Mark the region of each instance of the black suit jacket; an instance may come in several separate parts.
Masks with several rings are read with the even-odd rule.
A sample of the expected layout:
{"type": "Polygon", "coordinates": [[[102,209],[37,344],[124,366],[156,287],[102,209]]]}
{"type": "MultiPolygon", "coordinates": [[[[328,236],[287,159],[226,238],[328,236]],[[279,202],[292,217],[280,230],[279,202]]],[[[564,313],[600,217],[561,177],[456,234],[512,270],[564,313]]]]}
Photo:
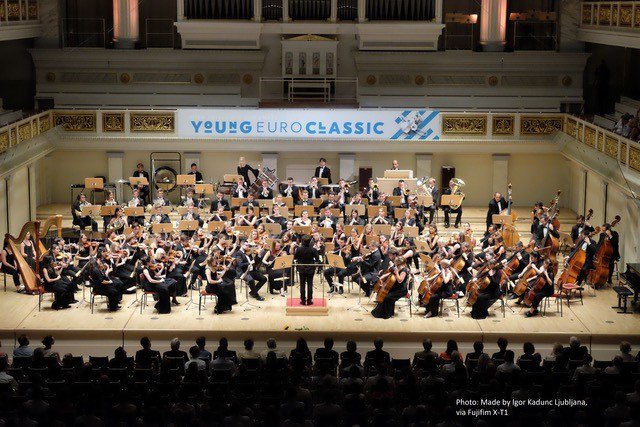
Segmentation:
{"type": "Polygon", "coordinates": [[[329,184],[332,184],[331,171],[328,167],[325,166],[321,175],[320,170],[322,169],[318,166],[315,171],[314,177],[315,176],[316,177],[327,178],[329,184]]]}
{"type": "Polygon", "coordinates": [[[160,355],[159,351],[148,349],[141,349],[136,352],[135,358],[135,362],[139,367],[144,368],[151,368],[153,363],[158,363],[160,359],[160,355]]]}
{"type": "MultiPolygon", "coordinates": [[[[291,190],[291,196],[293,199],[294,203],[296,203],[298,199],[298,188],[294,185],[292,185],[291,190]]],[[[289,186],[285,186],[281,188],[283,190],[279,193],[284,197],[288,197],[287,188],[289,186]]]]}
{"type": "MultiPolygon", "coordinates": [[[[320,258],[318,252],[315,248],[307,246],[303,246],[296,249],[294,256],[295,261],[301,264],[311,264],[318,263],[320,258]]],[[[312,266],[298,266],[298,271],[304,274],[311,274],[315,271],[316,267],[312,266]]]]}
{"type": "Polygon", "coordinates": [[[263,190],[261,187],[258,191],[258,199],[262,199],[265,200],[269,199],[273,199],[273,191],[270,189],[268,189],[267,193],[267,197],[263,195],[263,190]]]}
{"type": "MultiPolygon", "coordinates": [[[[500,210],[498,206],[498,201],[497,203],[494,198],[489,202],[486,221],[487,226],[492,224],[492,215],[501,213],[500,212],[500,210]]],[[[502,196],[500,199],[500,203],[503,212],[506,211],[508,204],[507,206],[507,201],[502,196]]]]}
{"type": "Polygon", "coordinates": [[[223,206],[225,211],[226,211],[230,210],[230,206],[228,201],[224,198],[219,201],[216,198],[211,204],[210,213],[214,213],[221,206],[223,206]]]}
{"type": "MultiPolygon", "coordinates": [[[[585,262],[582,268],[584,270],[590,270],[594,268],[593,259],[596,252],[596,245],[592,240],[586,247],[585,254],[586,252],[585,262]]],[[[572,257],[574,254],[576,252],[584,246],[584,241],[579,241],[581,242],[576,242],[576,245],[568,257],[572,257]]]]}
{"type": "MultiPolygon", "coordinates": [[[[540,244],[542,241],[544,237],[544,230],[546,226],[539,224],[537,228],[535,229],[534,234],[534,239],[536,243],[536,244],[540,244]]],[[[549,229],[549,234],[556,238],[560,236],[558,231],[554,229],[549,229]]]]}
{"type": "Polygon", "coordinates": [[[582,230],[582,229],[586,229],[590,232],[594,231],[593,227],[589,225],[584,225],[580,226],[577,224],[572,227],[571,234],[571,238],[574,243],[576,242],[576,241],[579,237],[582,230]]]}
{"type": "Polygon", "coordinates": [[[388,365],[390,364],[390,357],[389,353],[383,350],[374,349],[374,350],[367,352],[365,360],[371,360],[376,364],[380,363],[388,365]]]}

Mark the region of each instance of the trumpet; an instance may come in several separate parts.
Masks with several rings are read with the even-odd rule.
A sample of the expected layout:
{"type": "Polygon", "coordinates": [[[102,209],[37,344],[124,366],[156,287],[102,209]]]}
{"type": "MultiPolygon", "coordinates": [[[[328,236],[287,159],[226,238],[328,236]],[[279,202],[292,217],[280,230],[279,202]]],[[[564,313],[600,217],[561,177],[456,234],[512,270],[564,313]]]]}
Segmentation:
{"type": "Polygon", "coordinates": [[[405,188],[404,191],[404,195],[407,196],[411,193],[411,190],[409,188],[405,188]]]}

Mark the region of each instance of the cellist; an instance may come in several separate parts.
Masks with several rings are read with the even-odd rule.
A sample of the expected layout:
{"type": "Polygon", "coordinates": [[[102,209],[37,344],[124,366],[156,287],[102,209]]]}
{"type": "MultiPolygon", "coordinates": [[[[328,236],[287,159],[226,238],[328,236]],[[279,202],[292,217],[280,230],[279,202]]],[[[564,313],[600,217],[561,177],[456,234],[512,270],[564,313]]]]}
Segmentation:
{"type": "MultiPolygon", "coordinates": [[[[538,274],[543,264],[543,261],[541,257],[539,252],[535,251],[530,254],[528,263],[520,273],[516,274],[514,279],[512,279],[515,283],[522,279],[530,270],[534,270],[538,274]]],[[[518,291],[512,295],[516,295],[517,301],[515,302],[518,306],[522,301],[526,295],[526,291],[523,289],[521,294],[520,291],[518,291]]],[[[509,277],[511,281],[511,279],[513,275],[509,277]]],[[[526,280],[526,278],[522,280],[526,280]]],[[[515,287],[518,288],[518,286],[515,287]]]]}
{"type": "Polygon", "coordinates": [[[501,276],[499,269],[502,265],[491,255],[487,254],[487,262],[492,263],[491,268],[488,272],[486,277],[489,279],[489,283],[485,288],[481,290],[477,297],[475,302],[472,307],[471,314],[472,318],[477,319],[485,319],[488,315],[488,309],[496,302],[499,297],[501,292],[500,287],[500,282],[501,276]]]}
{"type": "Polygon", "coordinates": [[[581,231],[580,236],[576,242],[572,251],[567,259],[570,260],[576,251],[581,250],[585,251],[585,261],[577,277],[575,285],[580,286],[587,277],[589,273],[594,267],[593,261],[596,250],[595,242],[590,237],[591,233],[587,227],[581,231]]]}
{"type": "Polygon", "coordinates": [[[547,237],[550,235],[556,238],[560,237],[559,233],[550,221],[548,215],[545,214],[540,217],[540,222],[533,235],[533,239],[537,248],[542,248],[546,246],[547,237]]]}
{"type": "Polygon", "coordinates": [[[405,257],[399,256],[394,259],[394,266],[390,268],[390,272],[385,274],[380,277],[380,280],[383,281],[391,275],[395,275],[395,282],[385,297],[382,302],[378,303],[371,313],[373,317],[385,319],[393,317],[395,309],[395,303],[401,298],[407,295],[407,284],[410,274],[409,269],[406,265],[405,257]]]}
{"type": "Polygon", "coordinates": [[[540,303],[544,298],[552,295],[554,291],[554,270],[552,261],[549,259],[545,259],[540,267],[533,266],[537,273],[536,281],[541,278],[545,281],[543,287],[536,290],[532,300],[530,309],[525,314],[526,317],[532,317],[538,315],[538,307],[540,303]]]}
{"type": "Polygon", "coordinates": [[[438,313],[440,300],[451,296],[453,292],[454,282],[456,276],[452,268],[450,267],[451,263],[451,259],[443,259],[435,267],[438,271],[438,273],[434,275],[430,275],[427,279],[430,283],[430,285],[441,279],[441,285],[431,296],[427,304],[424,306],[426,310],[425,318],[436,317],[438,313]]]}
{"type": "Polygon", "coordinates": [[[604,225],[604,233],[608,238],[613,250],[612,256],[609,261],[609,270],[608,279],[607,283],[612,284],[612,276],[615,262],[620,261],[619,244],[619,234],[613,228],[612,224],[608,223],[604,225]]]}

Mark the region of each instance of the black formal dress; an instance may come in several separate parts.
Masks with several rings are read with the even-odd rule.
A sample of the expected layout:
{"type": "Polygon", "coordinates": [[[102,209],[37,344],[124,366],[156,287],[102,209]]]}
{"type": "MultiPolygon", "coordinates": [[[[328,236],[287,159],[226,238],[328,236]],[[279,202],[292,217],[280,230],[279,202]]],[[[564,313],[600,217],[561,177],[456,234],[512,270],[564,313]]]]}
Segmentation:
{"type": "Polygon", "coordinates": [[[472,307],[471,314],[473,319],[485,319],[488,315],[488,309],[496,302],[500,295],[500,289],[499,284],[500,276],[497,272],[491,276],[487,276],[490,280],[490,284],[483,290],[479,294],[475,303],[472,307]]]}
{"type": "Polygon", "coordinates": [[[399,273],[406,272],[405,279],[401,282],[396,281],[396,282],[385,297],[382,302],[378,303],[371,313],[373,317],[385,319],[393,317],[395,312],[395,303],[401,298],[407,295],[407,284],[410,279],[410,273],[408,268],[404,265],[399,273]]]}
{"type": "Polygon", "coordinates": [[[5,256],[7,264],[10,264],[11,266],[0,263],[0,272],[4,273],[4,274],[12,276],[13,282],[16,287],[20,287],[20,278],[19,280],[20,275],[18,270],[12,267],[15,261],[15,256],[10,253],[5,251],[5,256]]]}
{"type": "MultiPolygon", "coordinates": [[[[221,282],[216,284],[208,283],[205,288],[207,293],[214,293],[217,297],[217,303],[215,308],[218,313],[221,313],[225,311],[231,311],[233,305],[237,304],[235,285],[236,271],[233,269],[228,269],[221,278],[221,282]]],[[[212,277],[216,277],[218,273],[214,272],[210,272],[212,277]]]]}
{"type": "Polygon", "coordinates": [[[247,188],[251,185],[251,181],[249,177],[249,171],[253,174],[255,178],[257,178],[259,174],[259,170],[254,168],[247,164],[244,164],[246,165],[242,167],[238,166],[237,169],[237,174],[242,176],[247,187],[247,188]]]}
{"type": "MultiPolygon", "coordinates": [[[[143,290],[145,291],[158,293],[158,302],[154,305],[159,314],[166,314],[171,312],[171,295],[175,293],[176,289],[176,280],[169,278],[164,279],[162,283],[151,283],[147,278],[144,273],[141,280],[143,290]]],[[[153,276],[152,272],[145,268],[143,272],[147,272],[151,278],[153,276]]]]}

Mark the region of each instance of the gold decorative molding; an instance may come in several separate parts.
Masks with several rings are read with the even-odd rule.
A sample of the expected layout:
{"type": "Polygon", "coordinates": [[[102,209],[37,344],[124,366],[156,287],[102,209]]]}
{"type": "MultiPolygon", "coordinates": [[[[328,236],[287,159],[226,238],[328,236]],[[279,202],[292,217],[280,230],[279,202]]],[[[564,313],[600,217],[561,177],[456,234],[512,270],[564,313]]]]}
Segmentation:
{"type": "Polygon", "coordinates": [[[488,79],[488,84],[491,86],[495,86],[498,84],[499,80],[497,76],[490,76],[488,79]]]}
{"type": "Polygon", "coordinates": [[[417,75],[416,77],[415,75],[414,81],[416,85],[420,86],[424,85],[425,81],[425,77],[422,75],[417,75]]]}
{"type": "Polygon", "coordinates": [[[620,163],[625,164],[627,163],[627,143],[623,141],[621,141],[620,144],[620,163]]]}
{"type": "Polygon", "coordinates": [[[603,151],[604,149],[604,135],[601,131],[598,135],[598,139],[597,150],[599,151],[603,151]]]}
{"type": "Polygon", "coordinates": [[[569,75],[562,77],[562,85],[566,87],[568,87],[572,85],[572,80],[571,76],[567,76],[569,75]]]}
{"type": "Polygon", "coordinates": [[[610,23],[611,10],[610,5],[599,4],[598,20],[598,24],[601,25],[609,25],[610,23]]]}
{"type": "Polygon", "coordinates": [[[614,4],[612,5],[611,22],[613,26],[617,26],[618,24],[618,8],[617,4],[614,4]]]}
{"type": "Polygon", "coordinates": [[[0,20],[6,20],[6,11],[4,2],[0,3],[0,20]]]}
{"type": "Polygon", "coordinates": [[[54,126],[58,126],[61,125],[65,131],[72,132],[96,132],[96,112],[88,113],[79,113],[71,112],[67,113],[59,112],[54,112],[54,126]]]}
{"type": "Polygon", "coordinates": [[[15,128],[11,128],[13,129],[10,129],[10,142],[9,146],[11,147],[16,145],[18,144],[17,137],[17,133],[15,128]]]}
{"type": "Polygon", "coordinates": [[[633,6],[631,5],[621,5],[620,9],[619,26],[624,27],[630,27],[632,26],[633,18],[633,6]]]}
{"type": "Polygon", "coordinates": [[[30,122],[22,124],[18,128],[18,143],[23,142],[32,138],[32,131],[31,124],[30,122]]]}
{"type": "Polygon", "coordinates": [[[20,7],[18,3],[14,3],[8,3],[7,6],[7,11],[8,19],[11,20],[19,20],[20,18],[20,7]]]}
{"type": "Polygon", "coordinates": [[[591,5],[587,4],[583,4],[582,9],[582,24],[590,25],[592,20],[592,9],[591,5]]]}
{"type": "Polygon", "coordinates": [[[377,79],[375,75],[368,75],[366,79],[366,81],[368,85],[372,85],[376,84],[377,80],[377,79]]]}
{"type": "Polygon", "coordinates": [[[605,140],[605,148],[604,152],[609,156],[616,159],[618,158],[618,140],[612,137],[606,135],[605,140]]]}
{"type": "Polygon", "coordinates": [[[570,136],[576,139],[577,139],[577,121],[573,119],[569,118],[567,120],[567,126],[566,133],[570,136]]]}
{"type": "Polygon", "coordinates": [[[203,74],[199,73],[196,73],[193,78],[194,79],[194,83],[199,84],[197,85],[203,84],[205,79],[203,74]]]}
{"type": "Polygon", "coordinates": [[[31,3],[29,3],[28,8],[28,19],[30,20],[34,20],[38,18],[38,11],[37,4],[31,3]]]}
{"type": "Polygon", "coordinates": [[[120,82],[124,84],[128,84],[131,80],[131,76],[127,73],[122,73],[120,76],[120,82]]]}
{"type": "Polygon", "coordinates": [[[125,122],[124,113],[102,113],[102,128],[103,132],[124,132],[125,128],[125,122]]]}
{"type": "Polygon", "coordinates": [[[49,113],[45,116],[40,117],[39,122],[39,133],[43,133],[51,129],[52,128],[51,117],[51,113],[49,113]]]}
{"type": "Polygon", "coordinates": [[[442,129],[443,134],[480,135],[480,134],[484,135],[487,131],[487,116],[452,116],[444,115],[442,129]]]}
{"type": "Polygon", "coordinates": [[[585,126],[584,131],[584,143],[589,146],[595,148],[596,129],[595,131],[595,129],[588,126],[585,126]]]}
{"type": "Polygon", "coordinates": [[[130,132],[174,132],[175,128],[175,118],[174,113],[130,113],[130,132]]]}
{"type": "Polygon", "coordinates": [[[492,135],[513,135],[514,131],[515,117],[513,116],[493,116],[493,124],[492,135]]]}
{"type": "Polygon", "coordinates": [[[251,85],[253,82],[253,76],[250,74],[244,74],[242,78],[243,83],[246,85],[251,85]]]}
{"type": "MultiPolygon", "coordinates": [[[[551,134],[557,130],[562,130],[563,117],[559,116],[551,116],[547,117],[545,116],[540,117],[536,116],[521,116],[520,131],[521,135],[547,135],[551,134]]],[[[577,137],[577,126],[576,129],[576,135],[573,137],[577,137]]]]}
{"type": "Polygon", "coordinates": [[[638,172],[640,172],[640,149],[637,148],[633,146],[632,146],[630,147],[629,148],[629,167],[633,169],[638,172]]]}
{"type": "Polygon", "coordinates": [[[5,131],[0,133],[0,153],[4,152],[5,151],[10,147],[10,140],[9,131],[5,131]]]}
{"type": "Polygon", "coordinates": [[[636,6],[635,11],[635,25],[636,27],[640,27],[640,8],[636,6]]]}

